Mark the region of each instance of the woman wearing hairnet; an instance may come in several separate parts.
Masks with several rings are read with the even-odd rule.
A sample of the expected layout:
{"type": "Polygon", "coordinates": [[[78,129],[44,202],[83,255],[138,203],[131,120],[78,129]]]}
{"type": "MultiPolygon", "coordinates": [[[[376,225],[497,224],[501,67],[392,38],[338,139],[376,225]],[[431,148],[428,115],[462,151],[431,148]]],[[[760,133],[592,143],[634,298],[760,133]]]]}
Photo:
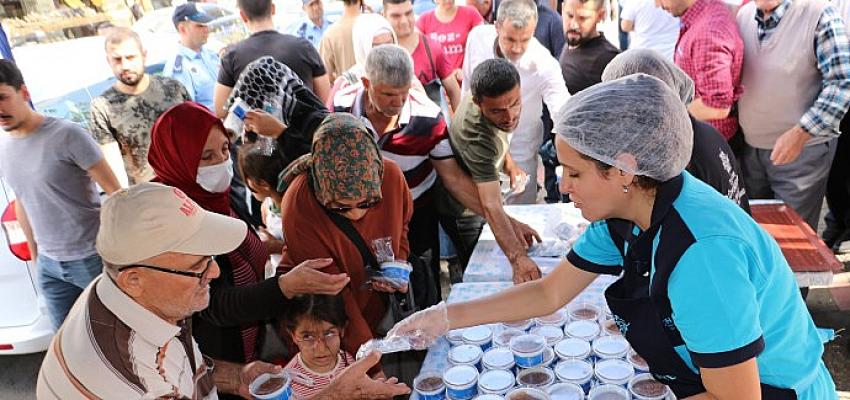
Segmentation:
{"type": "Polygon", "coordinates": [[[558,159],[565,172],[561,188],[592,223],[575,244],[564,262],[544,279],[523,284],[483,299],[446,306],[443,302],[401,321],[389,334],[412,337],[425,346],[450,329],[502,321],[513,321],[552,313],[570,301],[602,273],[622,276],[604,294],[621,331],[636,351],[646,359],[655,378],[668,385],[679,399],[838,399],[832,379],[821,359],[823,348],[813,322],[798,291],[794,277],[776,242],[739,207],[683,170],[691,156],[692,130],[683,101],[657,78],[638,74],[592,86],[569,99],[555,128],[558,159]]]}

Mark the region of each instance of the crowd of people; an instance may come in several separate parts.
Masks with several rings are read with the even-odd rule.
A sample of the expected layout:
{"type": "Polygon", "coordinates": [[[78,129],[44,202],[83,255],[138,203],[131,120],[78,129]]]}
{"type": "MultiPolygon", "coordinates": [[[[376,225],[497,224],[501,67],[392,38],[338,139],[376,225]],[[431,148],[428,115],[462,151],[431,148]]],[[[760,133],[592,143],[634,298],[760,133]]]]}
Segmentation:
{"type": "Polygon", "coordinates": [[[146,45],[134,31],[116,26],[105,33],[104,50],[116,82],[92,101],[88,128],[33,111],[23,74],[11,61],[0,62],[0,174],[17,195],[16,210],[39,273],[39,283],[56,333],[38,376],[38,398],[249,398],[248,384],[260,374],[287,371],[310,379],[292,382],[297,397],[314,399],[385,398],[406,394],[423,358],[421,353],[351,357],[365,341],[388,334],[418,336],[425,345],[451,328],[544,315],[566,303],[599,273],[624,274],[606,295],[613,311],[637,333],[626,337],[680,398],[707,392],[715,398],[831,398],[834,386],[820,358],[823,350],[790,271],[775,242],[749,218],[749,199],[780,198],[816,231],[825,196],[829,207],[822,239],[837,252],[850,246],[850,187],[845,115],[850,105],[850,46],[844,20],[850,17],[850,0],[755,0],[733,8],[719,0],[628,0],[622,4],[620,28],[631,35],[630,50],[612,43],[598,27],[610,14],[605,0],[531,1],[384,0],[377,14],[360,0],[344,0],[343,15],[332,24],[324,15],[323,0],[303,0],[304,18],[276,31],[272,0],[237,0],[239,13],[251,36],[217,53],[206,47],[211,17],[191,2],[176,7],[172,19],[181,42],[160,76],[146,73],[146,45]],[[448,307],[441,302],[440,259],[447,245],[455,250],[460,268],[450,278],[457,282],[486,223],[510,263],[516,288],[482,301],[448,307]],[[506,213],[504,205],[534,203],[572,201],[592,223],[555,272],[545,277],[527,252],[540,234],[506,213]],[[407,285],[374,278],[385,262],[411,266],[407,285]],[[730,261],[727,270],[711,267],[718,256],[730,261]],[[669,336],[671,344],[659,346],[648,337],[669,336]]]}

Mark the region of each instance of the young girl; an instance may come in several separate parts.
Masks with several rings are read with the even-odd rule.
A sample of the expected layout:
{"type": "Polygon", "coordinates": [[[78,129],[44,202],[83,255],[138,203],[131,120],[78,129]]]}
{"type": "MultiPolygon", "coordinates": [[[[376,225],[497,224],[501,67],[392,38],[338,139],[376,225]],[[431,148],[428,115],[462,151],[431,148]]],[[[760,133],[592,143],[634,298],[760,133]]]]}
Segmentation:
{"type": "Polygon", "coordinates": [[[304,379],[293,380],[292,389],[298,399],[306,399],[325,387],[340,373],[355,360],[351,355],[340,348],[341,338],[348,320],[341,296],[315,295],[305,295],[294,298],[288,310],[284,323],[286,332],[300,351],[286,366],[284,370],[304,376],[312,380],[312,386],[304,383],[304,379]]]}
{"type": "Polygon", "coordinates": [[[282,197],[276,190],[278,176],[284,168],[284,161],[279,152],[273,151],[271,155],[267,155],[262,147],[257,143],[244,144],[239,150],[238,157],[239,171],[247,187],[256,199],[262,203],[261,208],[262,221],[266,228],[260,228],[259,234],[270,254],[270,263],[266,268],[266,277],[272,276],[280,262],[284,240],[279,205],[282,197]]]}

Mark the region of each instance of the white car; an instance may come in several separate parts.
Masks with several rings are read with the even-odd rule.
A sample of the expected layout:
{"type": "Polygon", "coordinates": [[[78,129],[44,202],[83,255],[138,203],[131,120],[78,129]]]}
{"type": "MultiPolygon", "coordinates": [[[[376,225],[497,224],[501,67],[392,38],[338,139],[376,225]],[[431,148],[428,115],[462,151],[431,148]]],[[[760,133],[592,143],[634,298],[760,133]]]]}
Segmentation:
{"type": "Polygon", "coordinates": [[[11,203],[14,199],[14,195],[4,181],[0,180],[0,213],[6,217],[2,223],[6,245],[0,245],[0,355],[15,354],[24,354],[45,351],[50,343],[54,332],[48,316],[46,306],[39,293],[35,263],[21,260],[12,253],[11,247],[26,242],[20,227],[15,219],[7,220],[13,208],[11,203]]]}

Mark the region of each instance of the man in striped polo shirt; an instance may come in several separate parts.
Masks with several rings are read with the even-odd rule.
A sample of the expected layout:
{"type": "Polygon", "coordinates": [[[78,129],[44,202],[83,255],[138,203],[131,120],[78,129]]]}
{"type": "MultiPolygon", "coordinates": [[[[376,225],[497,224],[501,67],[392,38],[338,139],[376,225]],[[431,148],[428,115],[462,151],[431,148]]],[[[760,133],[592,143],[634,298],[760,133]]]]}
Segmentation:
{"type": "MultiPolygon", "coordinates": [[[[440,301],[439,276],[439,249],[438,226],[439,216],[436,209],[434,187],[439,177],[444,187],[467,208],[484,215],[474,182],[458,165],[448,140],[447,126],[439,108],[418,85],[412,86],[411,82],[415,79],[412,59],[404,49],[395,45],[382,45],[372,49],[366,59],[365,72],[360,84],[348,87],[336,93],[333,103],[335,112],[347,112],[360,117],[375,134],[383,156],[394,161],[402,168],[414,202],[414,213],[409,225],[408,238],[411,248],[411,261],[413,268],[411,279],[417,307],[426,307],[440,301]]],[[[515,229],[532,230],[525,225],[513,220],[515,229]]]]}
{"type": "MultiPolygon", "coordinates": [[[[262,373],[281,371],[280,367],[261,362],[243,365],[210,359],[202,355],[192,336],[191,315],[207,307],[209,300],[209,282],[219,276],[219,268],[212,256],[234,250],[243,241],[248,226],[240,220],[205,211],[178,189],[155,183],[142,183],[117,192],[104,202],[96,245],[104,263],[104,271],[82,294],[53,340],[40,370],[37,386],[37,398],[42,399],[125,399],[152,398],[183,399],[218,399],[218,391],[249,397],[248,384],[262,373]]],[[[379,360],[379,355],[372,354],[342,373],[317,399],[351,398],[350,393],[365,393],[365,398],[384,398],[409,392],[404,385],[369,380],[364,373],[379,360]]]]}

